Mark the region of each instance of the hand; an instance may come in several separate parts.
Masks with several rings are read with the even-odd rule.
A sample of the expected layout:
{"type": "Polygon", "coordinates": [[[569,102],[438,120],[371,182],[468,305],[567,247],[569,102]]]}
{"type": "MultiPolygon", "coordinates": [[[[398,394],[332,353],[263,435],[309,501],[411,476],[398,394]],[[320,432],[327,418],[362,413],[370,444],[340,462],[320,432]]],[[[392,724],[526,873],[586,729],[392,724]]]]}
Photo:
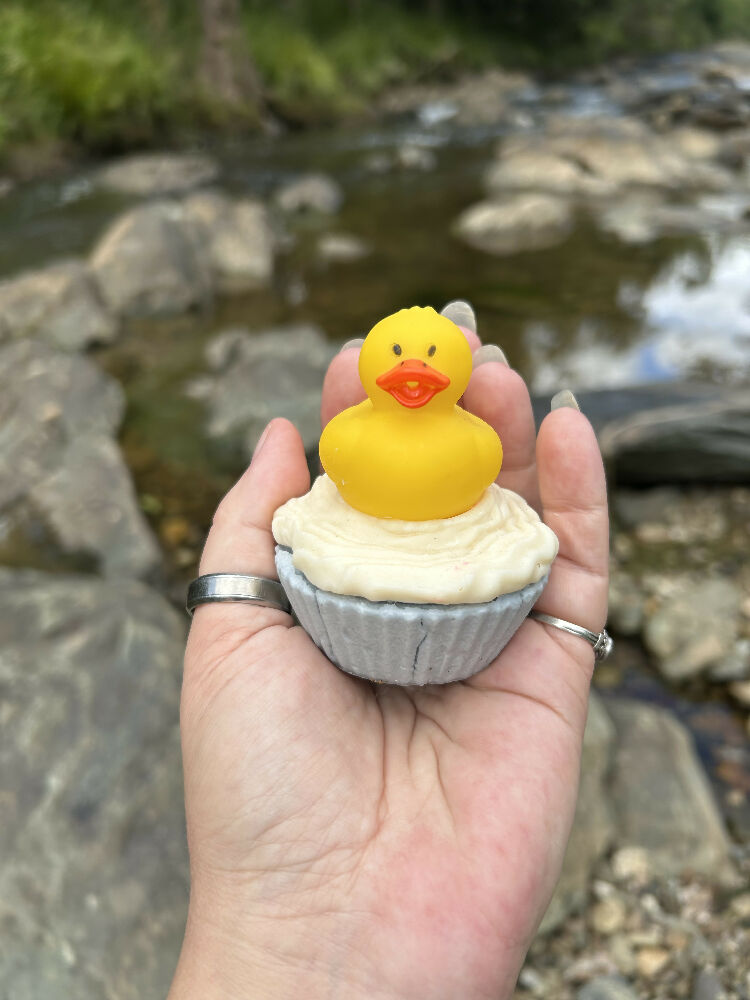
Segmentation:
{"type": "MultiPolygon", "coordinates": [[[[363,682],[338,671],[285,613],[245,604],[212,604],[196,610],[186,654],[181,719],[192,890],[185,941],[170,998],[412,998],[420,1000],[495,1000],[510,996],[522,961],[558,879],[574,811],[593,651],[583,640],[529,619],[489,668],[467,681],[442,687],[405,689],[363,682]]],[[[585,416],[570,407],[551,412],[536,437],[528,392],[520,376],[498,361],[476,368],[463,403],[497,429],[504,445],[504,463],[499,482],[525,496],[559,537],[560,549],[538,609],[600,631],[606,618],[608,530],[604,473],[594,434],[585,416]]],[[[250,468],[219,506],[203,555],[200,573],[234,571],[275,577],[271,520],[275,508],[310,487],[302,443],[291,423],[275,419],[259,443],[250,468]]],[[[362,399],[355,348],[334,359],[324,386],[323,419],[362,399]]],[[[476,335],[465,331],[474,350],[480,345],[476,335]]]]}

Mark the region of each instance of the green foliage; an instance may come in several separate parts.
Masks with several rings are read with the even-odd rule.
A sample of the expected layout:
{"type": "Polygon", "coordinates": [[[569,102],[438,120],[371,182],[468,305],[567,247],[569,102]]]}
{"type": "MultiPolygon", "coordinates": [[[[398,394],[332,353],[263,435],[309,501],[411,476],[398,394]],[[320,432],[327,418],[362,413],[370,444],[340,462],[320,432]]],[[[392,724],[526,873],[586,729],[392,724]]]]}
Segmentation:
{"type": "Polygon", "coordinates": [[[174,60],[164,53],[152,51],[134,32],[110,20],[85,12],[74,3],[30,6],[13,1],[0,7],[0,99],[7,140],[26,141],[50,137],[78,140],[88,145],[103,145],[138,137],[148,133],[174,102],[174,60]]]}

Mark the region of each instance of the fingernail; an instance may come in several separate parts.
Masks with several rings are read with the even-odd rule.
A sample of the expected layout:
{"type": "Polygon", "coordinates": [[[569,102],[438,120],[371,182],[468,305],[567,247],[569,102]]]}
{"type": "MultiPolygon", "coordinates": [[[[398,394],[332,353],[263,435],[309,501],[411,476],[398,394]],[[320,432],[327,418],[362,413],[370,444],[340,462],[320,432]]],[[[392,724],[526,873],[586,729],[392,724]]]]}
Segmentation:
{"type": "Polygon", "coordinates": [[[254,460],[259,454],[269,434],[270,428],[272,422],[271,420],[262,433],[255,446],[253,453],[252,460],[254,460]]]}
{"type": "Polygon", "coordinates": [[[354,338],[344,343],[340,349],[339,353],[351,348],[361,349],[361,348],[364,343],[364,338],[354,338]]]}
{"type": "Polygon", "coordinates": [[[477,327],[476,317],[473,309],[467,301],[463,300],[453,300],[445,305],[441,311],[442,315],[458,325],[468,329],[472,332],[476,333],[477,327]]]}
{"type": "Polygon", "coordinates": [[[550,407],[551,411],[560,408],[568,407],[580,411],[580,407],[573,393],[567,388],[556,393],[552,398],[550,407]]]}
{"type": "Polygon", "coordinates": [[[506,357],[503,351],[499,346],[491,344],[481,346],[473,355],[472,362],[473,369],[490,362],[498,362],[506,366],[510,366],[506,357]]]}

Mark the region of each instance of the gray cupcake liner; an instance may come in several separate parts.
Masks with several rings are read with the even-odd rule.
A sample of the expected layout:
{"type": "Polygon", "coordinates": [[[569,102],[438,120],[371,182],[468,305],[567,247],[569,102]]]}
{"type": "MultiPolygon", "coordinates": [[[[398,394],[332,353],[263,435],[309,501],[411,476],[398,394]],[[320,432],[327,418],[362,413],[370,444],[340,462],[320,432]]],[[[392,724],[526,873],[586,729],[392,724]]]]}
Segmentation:
{"type": "Polygon", "coordinates": [[[290,549],[276,547],[276,564],[280,579],[300,624],[329,659],[345,672],[370,680],[400,685],[443,684],[468,678],[488,666],[510,640],[542,593],[548,574],[539,581],[487,603],[457,605],[415,604],[396,602],[373,602],[361,597],[340,595],[316,587],[294,567],[290,549]]]}

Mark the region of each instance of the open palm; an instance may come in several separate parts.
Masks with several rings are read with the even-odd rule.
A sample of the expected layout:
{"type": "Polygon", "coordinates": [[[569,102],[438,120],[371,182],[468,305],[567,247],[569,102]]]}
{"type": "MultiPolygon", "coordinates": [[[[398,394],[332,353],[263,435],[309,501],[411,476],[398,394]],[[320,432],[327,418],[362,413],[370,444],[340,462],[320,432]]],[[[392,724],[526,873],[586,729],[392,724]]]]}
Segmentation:
{"type": "MultiPolygon", "coordinates": [[[[555,887],[573,816],[593,650],[585,641],[529,620],[489,668],[463,683],[412,689],[373,684],[342,674],[283,612],[240,604],[203,606],[196,613],[187,650],[182,705],[182,731],[192,888],[188,930],[171,997],[288,997],[502,998],[510,995],[521,961],[555,887]]],[[[498,430],[506,453],[499,483],[517,491],[538,508],[560,540],[560,551],[538,608],[599,632],[606,616],[608,538],[604,472],[592,428],[575,408],[556,409],[546,418],[536,439],[528,392],[518,374],[498,362],[477,367],[462,402],[498,430]]],[[[270,426],[248,471],[221,504],[204,552],[201,572],[245,572],[275,577],[270,522],[275,508],[310,485],[301,440],[291,424],[277,419],[270,426]]],[[[337,356],[325,381],[323,419],[362,398],[354,348],[337,356]]]]}

